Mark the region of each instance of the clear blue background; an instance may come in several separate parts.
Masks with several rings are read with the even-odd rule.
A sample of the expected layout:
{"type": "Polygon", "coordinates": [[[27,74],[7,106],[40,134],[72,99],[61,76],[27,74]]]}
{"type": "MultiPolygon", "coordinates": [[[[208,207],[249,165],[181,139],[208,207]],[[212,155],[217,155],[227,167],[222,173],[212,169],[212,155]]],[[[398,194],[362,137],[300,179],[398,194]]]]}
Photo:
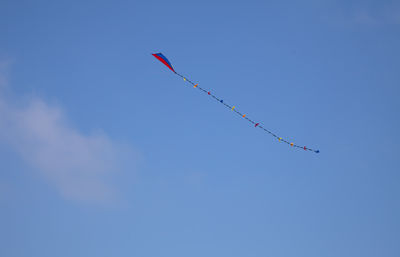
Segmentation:
{"type": "Polygon", "coordinates": [[[100,128],[111,138],[125,143],[138,151],[142,157],[134,172],[128,171],[120,176],[116,186],[120,192],[121,203],[110,206],[100,206],[65,200],[22,162],[17,154],[2,144],[0,154],[0,181],[14,189],[15,194],[2,196],[0,218],[0,256],[57,256],[208,256],[341,257],[400,256],[400,182],[399,155],[400,7],[396,1],[61,1],[36,1],[2,0],[0,4],[0,58],[15,60],[8,77],[14,95],[34,94],[63,107],[74,126],[85,134],[100,128]],[[320,154],[292,149],[252,126],[207,96],[189,86],[149,54],[160,51],[167,56],[177,71],[187,76],[279,135],[299,144],[322,150],[320,154]]]}

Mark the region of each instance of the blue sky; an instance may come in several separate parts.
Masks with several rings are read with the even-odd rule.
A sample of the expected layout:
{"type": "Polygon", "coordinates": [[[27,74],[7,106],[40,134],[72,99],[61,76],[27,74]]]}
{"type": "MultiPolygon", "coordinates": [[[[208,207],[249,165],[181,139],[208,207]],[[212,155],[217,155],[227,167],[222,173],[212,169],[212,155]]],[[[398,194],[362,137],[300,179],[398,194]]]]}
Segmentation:
{"type": "Polygon", "coordinates": [[[400,219],[399,129],[400,5],[397,1],[93,1],[36,1],[2,0],[0,7],[0,256],[175,256],[247,256],[304,257],[337,256],[345,257],[400,256],[400,219]],[[318,154],[293,149],[248,124],[210,98],[189,86],[150,55],[159,51],[167,56],[177,70],[282,137],[322,151],[318,154]]]}

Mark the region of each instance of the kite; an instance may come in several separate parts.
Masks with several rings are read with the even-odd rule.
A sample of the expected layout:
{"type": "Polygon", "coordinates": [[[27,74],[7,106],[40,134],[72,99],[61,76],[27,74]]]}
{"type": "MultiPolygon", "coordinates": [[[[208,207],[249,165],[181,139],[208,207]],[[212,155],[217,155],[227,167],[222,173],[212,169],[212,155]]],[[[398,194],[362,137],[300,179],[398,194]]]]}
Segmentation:
{"type": "Polygon", "coordinates": [[[151,54],[177,75],[183,79],[185,81],[189,83],[193,86],[193,88],[200,90],[205,93],[209,96],[213,98],[220,103],[242,117],[244,119],[250,123],[256,128],[260,128],[274,137],[280,142],[286,143],[286,144],[291,146],[292,147],[302,149],[306,151],[310,151],[312,152],[319,153],[320,151],[309,148],[305,146],[301,146],[294,143],[286,140],[270,131],[263,126],[258,122],[254,121],[247,117],[247,115],[240,112],[236,109],[236,106],[231,106],[225,102],[221,99],[217,97],[208,90],[204,89],[187,78],[176,72],[171,64],[167,58],[161,53],[154,53],[156,54],[151,54]]]}

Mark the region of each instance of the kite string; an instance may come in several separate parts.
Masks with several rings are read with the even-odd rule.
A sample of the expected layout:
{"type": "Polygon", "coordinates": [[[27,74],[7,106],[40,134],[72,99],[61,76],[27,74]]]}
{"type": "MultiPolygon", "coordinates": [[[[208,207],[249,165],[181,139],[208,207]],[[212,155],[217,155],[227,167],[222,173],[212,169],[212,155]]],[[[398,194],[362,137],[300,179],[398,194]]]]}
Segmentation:
{"type": "Polygon", "coordinates": [[[231,106],[226,103],[221,99],[214,95],[209,91],[206,90],[194,83],[190,80],[178,73],[174,71],[176,75],[180,76],[182,78],[186,81],[193,85],[195,89],[196,88],[206,93],[216,100],[220,103],[221,103],[226,107],[230,109],[254,125],[259,128],[262,129],[274,137],[283,142],[293,147],[300,148],[317,153],[319,153],[319,150],[314,150],[310,148],[308,148],[304,146],[300,146],[296,144],[288,142],[267,129],[263,127],[263,126],[248,118],[246,115],[241,113],[235,109],[235,106],[231,106]]]}

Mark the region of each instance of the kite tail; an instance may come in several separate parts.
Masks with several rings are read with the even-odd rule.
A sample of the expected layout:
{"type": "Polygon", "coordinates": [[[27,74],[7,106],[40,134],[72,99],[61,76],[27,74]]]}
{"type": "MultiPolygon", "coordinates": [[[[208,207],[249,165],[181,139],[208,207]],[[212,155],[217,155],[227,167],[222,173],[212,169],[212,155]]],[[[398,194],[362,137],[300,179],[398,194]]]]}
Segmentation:
{"type": "Polygon", "coordinates": [[[301,149],[312,152],[319,153],[320,151],[309,148],[305,146],[301,146],[288,141],[278,136],[264,127],[258,122],[252,120],[252,119],[248,118],[246,114],[240,112],[240,111],[236,110],[236,106],[232,106],[224,102],[224,101],[213,94],[210,91],[203,88],[189,79],[182,75],[176,72],[172,67],[172,66],[166,58],[165,56],[164,56],[160,53],[156,54],[152,54],[163,63],[170,69],[178,76],[182,78],[185,81],[189,83],[195,88],[200,90],[210,96],[217,101],[222,104],[229,109],[249,122],[255,126],[253,127],[258,127],[277,139],[280,142],[286,143],[292,147],[301,149]]]}

